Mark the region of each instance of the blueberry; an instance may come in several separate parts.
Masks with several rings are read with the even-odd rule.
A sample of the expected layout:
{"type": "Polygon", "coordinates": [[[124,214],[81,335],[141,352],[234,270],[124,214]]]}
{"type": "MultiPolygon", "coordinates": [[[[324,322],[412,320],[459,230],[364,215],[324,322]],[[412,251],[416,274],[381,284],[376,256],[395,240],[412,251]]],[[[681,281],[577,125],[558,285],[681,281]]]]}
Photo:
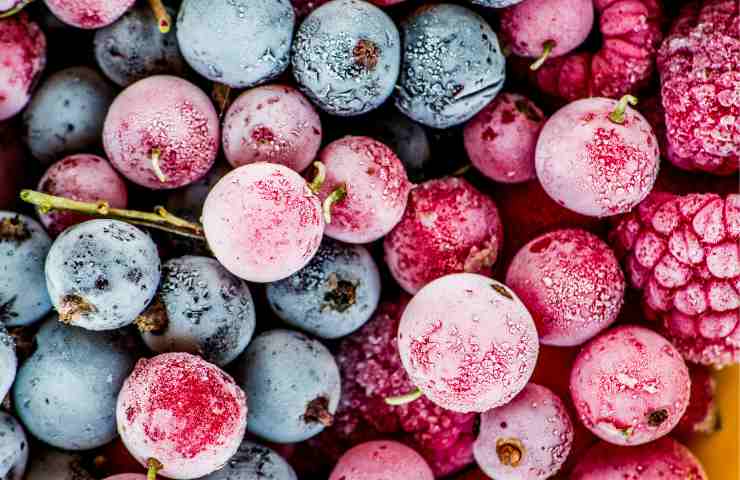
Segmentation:
{"type": "Polygon", "coordinates": [[[22,427],[14,417],[4,412],[0,412],[0,477],[4,480],[23,480],[28,458],[28,443],[22,427]]]}
{"type": "Polygon", "coordinates": [[[160,263],[156,246],[146,233],[131,225],[117,220],[91,220],[69,228],[58,237],[50,249],[45,266],[46,282],[50,297],[63,322],[93,330],[115,329],[132,323],[151,301],[156,291],[160,277],[160,263]]]}
{"type": "Polygon", "coordinates": [[[201,480],[297,480],[297,475],[291,466],[275,451],[259,444],[244,440],[236,453],[223,468],[200,479],[201,480]]]}
{"type": "MultiPolygon", "coordinates": [[[[109,79],[118,85],[124,87],[146,77],[159,74],[181,75],[185,69],[185,63],[180,53],[176,36],[176,28],[174,24],[168,33],[162,34],[159,30],[158,22],[150,8],[142,5],[129,10],[114,23],[96,31],[94,42],[95,56],[98,66],[109,79]]],[[[174,10],[167,8],[170,15],[174,17],[174,10]]]]}
{"type": "Polygon", "coordinates": [[[19,418],[30,433],[47,444],[67,450],[84,450],[99,447],[111,441],[116,435],[115,411],[117,395],[125,379],[133,369],[137,356],[135,338],[121,331],[95,332],[62,324],[52,315],[42,326],[36,337],[37,347],[34,353],[20,368],[12,391],[13,401],[19,418]]]}
{"type": "Polygon", "coordinates": [[[398,76],[400,63],[400,40],[398,30],[388,15],[374,5],[358,0],[334,0],[313,11],[299,27],[294,42],[292,63],[294,76],[303,92],[322,109],[331,114],[343,116],[358,115],[378,107],[389,97],[392,92],[398,76]]]}
{"type": "Polygon", "coordinates": [[[306,267],[287,278],[267,285],[266,292],[269,304],[276,315],[290,325],[323,338],[336,338],[349,334],[362,326],[370,318],[378,304],[381,288],[378,268],[366,248],[359,245],[350,245],[331,240],[325,237],[317,253],[306,267]]]}
{"type": "Polygon", "coordinates": [[[0,323],[0,399],[4,398],[12,386],[16,374],[18,363],[15,347],[15,343],[13,338],[0,323]]]}
{"type": "Polygon", "coordinates": [[[422,6],[401,23],[403,60],[395,102],[398,108],[415,121],[434,128],[447,128],[465,122],[486,106],[503,87],[505,76],[505,61],[500,49],[497,36],[483,18],[469,9],[457,5],[445,4],[435,4],[422,6]]]}
{"type": "Polygon", "coordinates": [[[472,3],[487,7],[494,8],[503,8],[511,6],[522,2],[524,0],[467,0],[472,3]]]}
{"type": "Polygon", "coordinates": [[[222,366],[230,362],[244,350],[251,339],[255,326],[255,310],[250,292],[245,282],[231,274],[213,258],[194,256],[185,256],[168,260],[162,267],[162,278],[156,299],[137,321],[145,343],[155,352],[186,352],[200,355],[209,362],[222,366]]]}
{"type": "Polygon", "coordinates": [[[72,67],[58,72],[49,77],[33,96],[23,115],[24,138],[33,156],[46,165],[67,154],[90,150],[100,143],[104,119],[115,96],[115,91],[98,73],[87,67],[72,67]]]}
{"type": "Polygon", "coordinates": [[[253,86],[279,76],[288,66],[291,41],[295,20],[295,13],[289,0],[183,0],[177,19],[177,37],[181,51],[186,61],[201,75],[213,81],[237,88],[253,86]]]}
{"type": "Polygon", "coordinates": [[[21,326],[28,325],[42,318],[51,308],[51,304],[44,280],[44,263],[51,245],[51,240],[40,224],[26,216],[6,211],[0,211],[0,322],[8,326],[21,326]]]}
{"type": "Polygon", "coordinates": [[[34,448],[33,455],[28,465],[25,480],[93,480],[93,478],[81,465],[81,456],[77,454],[61,451],[47,447],[39,447],[39,449],[34,448]]]}
{"type": "Polygon", "coordinates": [[[273,330],[261,334],[254,339],[242,356],[235,361],[235,380],[246,392],[249,404],[249,420],[247,424],[248,431],[269,441],[283,443],[303,441],[321,432],[331,421],[340,397],[340,374],[334,358],[325,346],[301,333],[288,330],[273,330]]]}

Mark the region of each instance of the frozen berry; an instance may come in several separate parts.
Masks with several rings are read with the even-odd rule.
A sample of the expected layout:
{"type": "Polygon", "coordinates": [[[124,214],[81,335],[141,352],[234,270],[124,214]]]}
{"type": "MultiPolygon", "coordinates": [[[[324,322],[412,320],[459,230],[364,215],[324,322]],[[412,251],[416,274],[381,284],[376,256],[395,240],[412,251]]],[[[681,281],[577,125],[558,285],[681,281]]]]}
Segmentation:
{"type": "Polygon", "coordinates": [[[29,445],[23,429],[19,423],[14,417],[7,413],[0,411],[0,449],[0,478],[7,480],[23,480],[25,471],[29,456],[29,445]]]}
{"type": "Polygon", "coordinates": [[[512,51],[515,55],[539,59],[531,67],[535,69],[548,58],[561,56],[573,50],[584,42],[588,36],[594,23],[594,13],[593,0],[526,0],[501,11],[501,32],[502,40],[512,51]]]}
{"type": "Polygon", "coordinates": [[[237,452],[224,467],[211,474],[201,478],[200,480],[298,480],[295,471],[276,451],[264,446],[244,439],[237,452]]]}
{"type": "Polygon", "coordinates": [[[56,17],[66,24],[83,29],[95,29],[103,27],[112,23],[122,15],[134,4],[135,0],[44,0],[46,5],[56,17]]]}
{"type": "Polygon", "coordinates": [[[537,384],[529,383],[511,402],[483,413],[481,417],[480,432],[474,446],[474,452],[477,464],[492,478],[504,478],[508,480],[525,480],[548,479],[560,469],[568,456],[573,438],[573,425],[561,399],[550,390],[537,384]]]}
{"type": "Polygon", "coordinates": [[[658,67],[661,75],[661,91],[666,123],[667,137],[670,147],[668,159],[681,168],[725,175],[737,172],[740,156],[740,7],[735,0],[708,0],[688,4],[676,20],[669,36],[664,40],[658,55],[658,67]]]}
{"type": "Polygon", "coordinates": [[[472,164],[485,176],[495,181],[506,183],[516,183],[534,179],[536,175],[534,163],[536,142],[545,119],[541,111],[532,101],[521,95],[512,93],[504,93],[499,95],[465,126],[464,135],[465,149],[472,164]]]}
{"type": "Polygon", "coordinates": [[[623,218],[611,236],[618,251],[626,253],[626,269],[631,285],[642,290],[644,302],[651,317],[657,317],[662,323],[663,331],[687,360],[719,367],[740,360],[740,245],[740,194],[731,194],[724,198],[714,194],[692,194],[681,196],[663,193],[656,193],[651,195],[635,210],[623,218]]]}
{"type": "Polygon", "coordinates": [[[0,120],[8,119],[18,113],[28,102],[33,88],[46,63],[46,40],[44,34],[36,23],[29,21],[25,13],[21,13],[12,17],[0,20],[0,120]]]}
{"type": "Polygon", "coordinates": [[[339,188],[346,193],[330,205],[328,212],[331,221],[326,225],[325,233],[329,237],[349,243],[369,243],[387,235],[400,220],[406,208],[409,192],[412,186],[408,179],[403,165],[397,156],[386,145],[367,137],[348,136],[333,142],[322,150],[319,159],[326,167],[326,179],[321,188],[319,195],[323,202],[331,201],[339,188]]]}
{"type": "Polygon", "coordinates": [[[696,434],[709,435],[719,430],[719,415],[717,405],[715,401],[716,389],[716,383],[709,368],[699,365],[689,364],[689,372],[691,383],[691,390],[688,408],[672,433],[683,438],[689,439],[696,434]]]}
{"type": "Polygon", "coordinates": [[[401,33],[403,50],[401,70],[395,97],[396,106],[405,114],[417,122],[435,128],[447,128],[465,122],[485,107],[503,87],[505,75],[505,61],[500,49],[497,36],[485,20],[475,12],[459,5],[447,4],[422,5],[401,23],[401,33]]]}
{"type": "Polygon", "coordinates": [[[131,181],[151,189],[178,188],[193,182],[204,176],[214,163],[219,143],[219,120],[211,100],[196,86],[180,78],[162,75],[149,77],[133,84],[116,97],[106,117],[103,132],[103,141],[106,153],[112,164],[131,181]]]}
{"type": "Polygon", "coordinates": [[[2,323],[0,323],[0,398],[4,398],[9,391],[15,379],[18,363],[14,338],[8,332],[2,323]]]}
{"type": "Polygon", "coordinates": [[[578,345],[588,340],[616,321],[624,298],[625,280],[617,259],[612,250],[596,236],[583,230],[569,229],[555,231],[536,238],[521,249],[511,262],[506,277],[506,284],[516,293],[532,314],[542,343],[547,345],[566,346],[578,345]]]}
{"type": "Polygon", "coordinates": [[[628,96],[619,101],[603,98],[592,98],[575,101],[559,110],[545,123],[537,143],[535,161],[538,178],[549,195],[560,204],[576,212],[586,215],[601,217],[623,213],[630,210],[648,195],[657,177],[659,161],[659,145],[651,127],[641,114],[626,105],[635,98],[628,96]]]}
{"type": "Polygon", "coordinates": [[[603,440],[620,445],[641,445],[663,436],[673,429],[687,408],[690,390],[690,380],[687,367],[675,347],[658,334],[639,326],[627,325],[610,330],[588,343],[580,352],[573,366],[570,379],[570,388],[574,405],[583,424],[603,440]]]}
{"type": "Polygon", "coordinates": [[[268,163],[256,163],[239,167],[222,178],[207,196],[203,208],[203,225],[208,242],[216,257],[229,271],[241,278],[255,282],[271,282],[285,278],[303,268],[315,254],[319,247],[324,229],[324,221],[320,200],[312,192],[305,180],[296,172],[284,166],[268,163]]]}
{"type": "Polygon", "coordinates": [[[34,454],[27,467],[25,480],[96,480],[82,465],[82,458],[79,454],[62,451],[47,447],[41,447],[34,446],[34,454]]]}
{"type": "MultiPolygon", "coordinates": [[[[123,180],[104,158],[93,155],[83,154],[69,156],[55,163],[47,169],[39,182],[38,191],[79,201],[94,202],[106,201],[111,208],[125,208],[128,200],[127,187],[123,180]]],[[[68,227],[92,219],[81,214],[65,211],[51,211],[47,213],[40,213],[40,218],[50,235],[57,236],[68,227]]]]}
{"type": "Polygon", "coordinates": [[[249,90],[240,95],[230,107],[224,119],[222,137],[224,154],[231,165],[235,167],[260,161],[281,164],[299,172],[305,170],[315,158],[321,144],[322,130],[320,119],[315,109],[301,93],[289,86],[277,85],[268,85],[249,90]]]}
{"type": "Polygon", "coordinates": [[[571,476],[571,480],[614,480],[637,479],[684,480],[707,480],[708,478],[697,458],[683,445],[670,438],[666,437],[646,445],[635,447],[616,446],[605,442],[601,442],[588,451],[578,464],[571,476]]]}
{"type": "Polygon", "coordinates": [[[24,183],[26,173],[28,169],[25,152],[20,141],[20,134],[18,130],[10,121],[6,122],[0,121],[0,209],[10,209],[15,206],[18,201],[18,195],[24,183]]]}
{"type": "Polygon", "coordinates": [[[401,221],[386,237],[384,242],[385,258],[393,276],[403,289],[413,294],[429,282],[446,274],[462,272],[479,273],[489,273],[503,242],[503,232],[496,205],[490,198],[480,192],[464,179],[456,177],[448,177],[423,183],[411,191],[407,207],[401,221]]]}
{"type": "Polygon", "coordinates": [[[496,281],[478,274],[451,274],[429,283],[414,296],[403,313],[398,332],[398,345],[402,362],[411,379],[428,398],[442,407],[461,412],[481,412],[507,403],[525,386],[535,366],[538,350],[537,332],[531,316],[519,299],[511,290],[496,281]]]}
{"type": "Polygon", "coordinates": [[[330,475],[329,480],[384,480],[390,478],[399,478],[419,480],[434,480],[434,476],[430,468],[421,456],[412,449],[400,443],[392,441],[374,441],[361,444],[353,448],[342,456],[330,475]]]}
{"type": "Polygon", "coordinates": [[[149,459],[155,459],[160,475],[176,479],[195,479],[219,469],[236,453],[245,431],[247,412],[246,395],[226,373],[198,357],[185,353],[165,353],[152,358],[139,360],[133,372],[124,383],[118,398],[116,413],[119,433],[127,448],[142,465],[152,466],[149,459]]]}
{"type": "Polygon", "coordinates": [[[292,4],[295,11],[296,16],[299,20],[303,18],[320,6],[330,0],[290,0],[292,4]]]}

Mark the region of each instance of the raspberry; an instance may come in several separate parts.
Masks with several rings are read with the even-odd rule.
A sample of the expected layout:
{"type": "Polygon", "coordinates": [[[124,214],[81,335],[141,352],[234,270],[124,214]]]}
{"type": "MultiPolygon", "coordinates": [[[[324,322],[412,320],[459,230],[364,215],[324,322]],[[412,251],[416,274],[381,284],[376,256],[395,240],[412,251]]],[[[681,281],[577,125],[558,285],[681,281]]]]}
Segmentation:
{"type": "Polygon", "coordinates": [[[740,155],[740,4],[735,0],[707,0],[701,5],[693,3],[684,8],[658,52],[657,63],[661,78],[662,103],[666,114],[667,139],[669,144],[669,160],[676,165],[687,170],[697,170],[710,172],[720,175],[727,175],[737,171],[740,155]]]}
{"type": "Polygon", "coordinates": [[[641,290],[647,316],[661,320],[664,333],[676,346],[688,361],[719,367],[740,360],[740,328],[738,324],[740,312],[740,194],[730,194],[724,198],[716,194],[692,194],[681,196],[665,193],[653,193],[634,210],[623,218],[611,235],[615,248],[626,256],[626,270],[632,286],[641,290]]]}

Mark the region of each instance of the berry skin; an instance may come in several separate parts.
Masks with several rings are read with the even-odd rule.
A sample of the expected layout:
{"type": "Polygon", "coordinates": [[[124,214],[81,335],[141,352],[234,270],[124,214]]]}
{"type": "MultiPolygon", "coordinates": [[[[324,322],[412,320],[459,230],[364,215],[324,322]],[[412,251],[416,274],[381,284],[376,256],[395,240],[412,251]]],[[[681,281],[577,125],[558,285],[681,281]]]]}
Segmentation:
{"type": "Polygon", "coordinates": [[[111,477],[107,477],[103,480],[146,480],[148,476],[141,474],[118,474],[120,475],[109,476],[111,477]]]}
{"type": "MultiPolygon", "coordinates": [[[[148,6],[140,5],[129,10],[114,23],[96,31],[94,41],[95,61],[106,77],[119,86],[126,87],[137,81],[149,76],[165,74],[182,76],[185,70],[185,62],[181,55],[176,38],[176,26],[172,25],[169,33],[160,33],[159,25],[152,11],[148,6]]],[[[174,18],[175,11],[168,8],[167,12],[174,18]]]]}
{"type": "Polygon", "coordinates": [[[266,294],[270,307],[275,314],[288,324],[316,336],[329,339],[342,337],[358,329],[370,318],[378,304],[381,290],[380,276],[377,265],[366,248],[359,245],[347,245],[325,238],[314,257],[305,267],[289,277],[280,281],[266,285],[266,294]]]}
{"type": "Polygon", "coordinates": [[[672,31],[664,41],[658,53],[657,65],[660,73],[662,102],[664,108],[669,150],[668,159],[677,166],[687,170],[704,171],[721,175],[729,175],[737,172],[740,159],[740,76],[740,6],[735,0],[707,0],[686,5],[675,22],[672,31]]]}
{"type": "Polygon", "coordinates": [[[591,31],[594,21],[593,0],[527,0],[501,11],[501,30],[502,42],[508,45],[512,52],[518,56],[534,58],[541,57],[548,42],[554,43],[548,53],[548,57],[555,57],[563,55],[575,49],[585,41],[591,31]]]}
{"type": "Polygon", "coordinates": [[[243,440],[237,452],[224,467],[200,479],[201,480],[299,480],[293,468],[274,450],[259,444],[243,440]]]}
{"type": "Polygon", "coordinates": [[[499,8],[497,9],[513,6],[525,0],[469,0],[471,3],[487,7],[494,8],[499,8]]]}
{"type": "Polygon", "coordinates": [[[431,401],[445,408],[460,412],[482,412],[509,402],[526,384],[534,369],[538,351],[537,333],[531,316],[516,295],[500,283],[481,275],[464,273],[447,275],[428,284],[412,298],[402,316],[398,333],[398,345],[402,362],[411,379],[431,401]]]}
{"type": "Polygon", "coordinates": [[[505,183],[518,183],[536,178],[534,163],[536,142],[545,120],[541,110],[532,101],[521,95],[512,93],[502,93],[466,124],[464,131],[465,148],[472,164],[485,176],[495,181],[505,183]]]}
{"type": "Polygon", "coordinates": [[[401,221],[384,239],[385,259],[393,276],[403,289],[412,294],[434,279],[453,273],[464,272],[485,274],[490,272],[503,242],[502,226],[495,203],[462,178],[449,177],[424,182],[411,191],[407,207],[401,221]]]}
{"type": "Polygon", "coordinates": [[[18,201],[18,195],[24,182],[27,169],[25,152],[19,140],[19,133],[13,124],[10,121],[6,122],[0,122],[0,209],[13,209],[18,201]]]}
{"type": "Polygon", "coordinates": [[[23,480],[28,458],[29,445],[22,427],[15,418],[4,412],[0,412],[0,438],[2,438],[2,442],[0,442],[0,477],[6,480],[23,480]]]}
{"type": "Polygon", "coordinates": [[[99,143],[106,114],[115,97],[115,92],[97,72],[87,67],[72,67],[55,73],[48,78],[35,93],[23,114],[24,138],[33,156],[44,164],[47,165],[68,154],[95,149],[99,143]]]}
{"type": "Polygon", "coordinates": [[[135,0],[44,0],[45,4],[54,15],[60,20],[68,25],[83,29],[97,29],[108,25],[112,23],[122,15],[134,4],[135,0]]]}
{"type": "Polygon", "coordinates": [[[305,266],[318,250],[324,230],[324,222],[320,200],[311,191],[305,180],[294,171],[281,165],[266,163],[256,163],[239,167],[223,177],[209,193],[203,206],[202,222],[209,245],[219,262],[238,277],[254,282],[272,282],[288,277],[305,266]]]}
{"type": "Polygon", "coordinates": [[[236,167],[257,162],[269,162],[283,165],[298,172],[305,170],[316,157],[321,143],[322,133],[321,121],[315,109],[300,92],[291,87],[282,85],[266,85],[249,90],[240,95],[232,104],[226,114],[223,125],[222,140],[224,153],[231,166],[236,167]]]}
{"type": "Polygon", "coordinates": [[[314,10],[325,3],[326,3],[330,0],[290,0],[294,8],[297,19],[302,19],[314,10]]]}
{"type": "Polygon", "coordinates": [[[144,341],[151,350],[158,353],[169,352],[186,352],[200,355],[207,361],[218,366],[226,365],[236,358],[246,347],[252,337],[255,326],[255,308],[246,282],[232,275],[214,259],[200,256],[184,256],[166,261],[162,266],[162,277],[156,298],[149,307],[136,321],[144,341]]]}
{"type": "Polygon", "coordinates": [[[185,353],[165,353],[149,359],[140,359],[131,375],[125,381],[118,397],[116,412],[119,433],[128,450],[144,466],[151,457],[157,460],[164,466],[158,473],[166,477],[176,479],[193,479],[209,474],[220,468],[236,453],[244,434],[247,415],[246,396],[230,377],[217,367],[195,356],[185,353]]]}
{"type": "Polygon", "coordinates": [[[709,435],[714,433],[720,429],[720,422],[718,408],[715,402],[716,388],[716,383],[709,368],[701,365],[688,364],[691,381],[691,390],[689,404],[686,411],[673,431],[672,435],[689,440],[696,434],[709,435]]]}
{"type": "Polygon", "coordinates": [[[649,316],[657,319],[662,323],[663,332],[688,361],[720,367],[740,360],[740,246],[740,194],[731,194],[724,198],[714,194],[692,194],[681,196],[663,193],[656,193],[651,195],[632,212],[624,217],[612,233],[611,238],[618,252],[624,252],[627,276],[632,287],[642,290],[643,301],[649,316]]]}
{"type": "Polygon", "coordinates": [[[332,115],[349,116],[363,114],[379,106],[392,94],[399,72],[401,51],[399,33],[391,18],[381,10],[369,3],[359,0],[332,0],[310,13],[297,30],[292,53],[293,74],[302,91],[321,109],[332,115]]]}
{"type": "Polygon", "coordinates": [[[103,132],[103,141],[106,153],[111,162],[122,174],[135,183],[150,189],[167,189],[185,186],[203,177],[213,164],[218,150],[219,120],[211,100],[196,86],[180,78],[162,75],[149,77],[135,83],[120,93],[111,106],[105,121],[103,132]]]}
{"type": "Polygon", "coordinates": [[[29,325],[39,320],[51,310],[51,303],[44,279],[44,265],[51,243],[49,236],[36,221],[26,216],[6,211],[0,211],[0,322],[8,326],[22,326],[29,325]]]}
{"type": "Polygon", "coordinates": [[[689,402],[690,382],[688,370],[679,353],[665,338],[645,328],[632,325],[624,325],[608,331],[590,342],[580,351],[571,371],[570,384],[571,396],[581,422],[601,439],[617,445],[640,445],[654,440],[670,432],[684,413],[689,402]]]}
{"type": "Polygon", "coordinates": [[[92,330],[111,330],[131,324],[150,302],[154,296],[160,279],[160,262],[156,246],[147,234],[132,225],[120,221],[98,219],[78,224],[64,231],[56,240],[49,251],[45,266],[46,283],[50,298],[62,322],[92,330]]]}
{"type": "Polygon", "coordinates": [[[550,478],[560,469],[568,456],[573,438],[573,425],[563,403],[558,396],[548,389],[530,382],[510,403],[483,413],[481,417],[480,432],[474,446],[476,462],[491,478],[505,478],[509,480],[530,480],[550,478]]]}
{"type": "Polygon", "coordinates": [[[139,354],[133,337],[122,331],[94,332],[62,324],[52,315],[42,326],[36,337],[37,349],[19,369],[12,393],[12,397],[18,417],[32,435],[47,444],[65,450],[87,450],[99,447],[113,440],[116,435],[115,408],[116,398],[125,378],[130,373],[139,354]]]}
{"type": "Polygon", "coordinates": [[[333,142],[322,150],[319,159],[326,167],[326,179],[319,192],[322,202],[344,184],[347,196],[331,205],[331,222],[326,225],[325,233],[328,237],[345,242],[361,244],[373,242],[384,236],[398,224],[406,208],[409,192],[412,187],[402,163],[392,150],[382,143],[367,137],[348,136],[333,142]]]}
{"type": "Polygon", "coordinates": [[[629,447],[617,446],[602,442],[591,448],[581,460],[571,475],[571,480],[614,480],[637,479],[686,480],[707,480],[708,478],[701,465],[688,448],[670,438],[666,437],[646,445],[638,447],[629,447]]]}
{"type": "Polygon", "coordinates": [[[77,454],[58,450],[48,447],[38,448],[34,447],[34,453],[28,464],[25,480],[94,480],[94,477],[87,472],[81,465],[82,457],[77,454]]]}
{"type": "Polygon", "coordinates": [[[28,102],[33,88],[46,63],[46,38],[37,24],[28,20],[26,13],[22,12],[12,17],[4,19],[0,22],[0,121],[8,119],[18,113],[28,102]]]}
{"type": "Polygon", "coordinates": [[[389,478],[404,478],[418,480],[434,480],[434,476],[428,465],[418,453],[403,444],[393,441],[371,441],[359,445],[351,449],[342,456],[330,475],[329,480],[383,480],[389,478]]]}
{"type": "MultiPolygon", "coordinates": [[[[45,193],[88,202],[106,201],[113,208],[125,208],[128,200],[127,186],[120,176],[105,159],[94,155],[86,154],[79,154],[69,156],[51,165],[46,171],[39,182],[38,190],[45,193]]],[[[47,213],[38,212],[41,221],[49,233],[55,237],[67,228],[91,219],[91,217],[76,213],[61,211],[51,211],[47,213]]]]}
{"type": "Polygon", "coordinates": [[[658,141],[649,123],[636,111],[627,106],[621,124],[609,117],[618,109],[618,101],[604,98],[589,98],[573,102],[557,111],[545,124],[538,139],[535,157],[537,176],[547,193],[560,204],[580,214],[599,217],[610,216],[629,211],[647,196],[652,188],[658,173],[659,157],[658,141]]]}
{"type": "Polygon", "coordinates": [[[0,398],[5,398],[12,385],[16,375],[18,364],[14,339],[7,331],[5,327],[0,322],[0,398]]]}
{"type": "Polygon", "coordinates": [[[272,330],[255,337],[241,358],[237,359],[235,367],[235,378],[244,389],[250,401],[250,417],[247,427],[249,432],[266,440],[279,443],[301,442],[319,433],[332,422],[332,417],[337,408],[341,391],[339,370],[331,353],[321,343],[298,332],[287,330],[272,330]]]}
{"type": "Polygon", "coordinates": [[[201,0],[184,0],[180,8],[177,20],[177,37],[180,49],[187,63],[203,77],[236,88],[250,87],[270,80],[278,76],[288,67],[292,33],[295,22],[295,14],[289,0],[220,0],[205,2],[201,0]]]}
{"type": "Polygon", "coordinates": [[[421,6],[401,23],[401,34],[403,49],[401,70],[395,100],[396,105],[400,111],[415,121],[433,128],[447,128],[467,121],[486,106],[502,88],[505,76],[505,62],[495,33],[482,17],[467,8],[450,4],[436,4],[421,6]],[[447,66],[455,58],[454,67],[447,66]]]}
{"type": "Polygon", "coordinates": [[[598,237],[582,229],[559,230],[537,237],[521,249],[511,262],[506,277],[506,284],[516,293],[532,314],[542,343],[546,345],[563,346],[579,345],[590,339],[613,323],[617,318],[624,300],[625,280],[614,252],[598,237]]]}

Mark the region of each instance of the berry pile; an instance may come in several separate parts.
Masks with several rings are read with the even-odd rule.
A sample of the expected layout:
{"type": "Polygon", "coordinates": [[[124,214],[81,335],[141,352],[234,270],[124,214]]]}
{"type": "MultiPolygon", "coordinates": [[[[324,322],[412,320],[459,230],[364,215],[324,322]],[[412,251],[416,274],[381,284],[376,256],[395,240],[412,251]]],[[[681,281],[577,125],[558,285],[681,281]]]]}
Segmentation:
{"type": "Polygon", "coordinates": [[[715,370],[740,362],[740,196],[737,179],[740,150],[740,4],[733,0],[41,0],[0,0],[0,480],[31,480],[315,480],[534,480],[556,478],[579,480],[708,480],[701,456],[687,448],[720,428],[715,370]]]}

